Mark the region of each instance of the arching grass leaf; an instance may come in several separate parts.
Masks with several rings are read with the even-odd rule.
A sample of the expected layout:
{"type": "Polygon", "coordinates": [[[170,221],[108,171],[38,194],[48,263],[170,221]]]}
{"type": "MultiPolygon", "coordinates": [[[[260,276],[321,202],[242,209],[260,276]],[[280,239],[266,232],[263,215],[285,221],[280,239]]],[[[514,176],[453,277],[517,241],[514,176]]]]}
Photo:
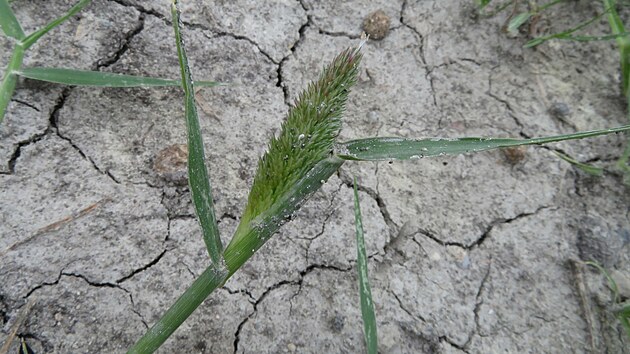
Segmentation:
{"type": "MultiPolygon", "coordinates": [[[[181,80],[176,80],[164,79],[103,72],[61,68],[34,67],[30,68],[24,68],[16,72],[19,76],[31,79],[61,84],[81,86],[112,87],[148,87],[171,86],[181,86],[181,80]]],[[[195,86],[200,86],[209,87],[221,85],[220,83],[211,81],[195,81],[195,86]]]]}
{"type": "Polygon", "coordinates": [[[92,2],[90,0],[81,0],[69,9],[67,13],[60,17],[52,21],[42,28],[32,33],[22,40],[23,45],[25,49],[31,47],[40,38],[51,30],[58,26],[64,22],[75,14],[82,10],[85,6],[92,2]]]}
{"type": "Polygon", "coordinates": [[[204,146],[195,102],[193,81],[181,32],[181,22],[177,0],[172,3],[172,18],[175,35],[181,74],[185,96],[185,113],[188,136],[188,171],[190,191],[197,216],[201,225],[204,240],[213,264],[218,268],[223,267],[223,247],[220,236],[214,208],[209,176],[205,163],[204,146]]]}
{"type": "Polygon", "coordinates": [[[21,26],[7,0],[0,0],[0,26],[2,30],[6,36],[14,38],[18,40],[25,38],[25,34],[21,26]]]}
{"type": "Polygon", "coordinates": [[[339,157],[347,160],[374,161],[398,159],[414,159],[423,157],[459,154],[489,150],[499,148],[526,145],[534,145],[569,140],[580,139],[602,135],[622,132],[630,130],[630,124],[616,128],[582,132],[548,137],[527,139],[491,138],[458,138],[454,139],[444,138],[435,138],[417,139],[381,137],[354,140],[343,143],[337,144],[335,148],[335,154],[339,157]]]}
{"type": "Polygon", "coordinates": [[[600,177],[604,174],[604,169],[602,168],[583,163],[576,160],[570,156],[557,152],[555,152],[556,155],[567,162],[568,162],[586,173],[596,176],[600,177]]]}

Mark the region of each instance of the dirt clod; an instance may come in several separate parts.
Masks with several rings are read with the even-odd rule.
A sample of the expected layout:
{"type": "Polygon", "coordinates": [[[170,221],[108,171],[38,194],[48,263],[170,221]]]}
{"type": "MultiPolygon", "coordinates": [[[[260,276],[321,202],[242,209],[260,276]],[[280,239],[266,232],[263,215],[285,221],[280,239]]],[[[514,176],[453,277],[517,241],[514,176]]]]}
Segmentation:
{"type": "Polygon", "coordinates": [[[571,111],[569,107],[566,103],[560,102],[554,102],[549,109],[549,112],[553,117],[563,121],[567,119],[571,114],[571,111]]]}
{"type": "Polygon", "coordinates": [[[390,22],[390,18],[385,12],[381,10],[376,11],[371,13],[364,19],[363,26],[364,31],[368,34],[371,39],[378,40],[385,38],[389,31],[390,22]]]}
{"type": "Polygon", "coordinates": [[[169,182],[179,185],[186,183],[187,172],[186,170],[188,155],[187,146],[184,144],[173,144],[159,151],[156,155],[153,165],[153,169],[164,179],[169,182]]]}
{"type": "Polygon", "coordinates": [[[525,159],[526,155],[526,151],[525,147],[520,146],[518,147],[510,147],[503,149],[502,150],[503,153],[505,158],[509,164],[514,165],[515,165],[521,162],[525,159]]]}

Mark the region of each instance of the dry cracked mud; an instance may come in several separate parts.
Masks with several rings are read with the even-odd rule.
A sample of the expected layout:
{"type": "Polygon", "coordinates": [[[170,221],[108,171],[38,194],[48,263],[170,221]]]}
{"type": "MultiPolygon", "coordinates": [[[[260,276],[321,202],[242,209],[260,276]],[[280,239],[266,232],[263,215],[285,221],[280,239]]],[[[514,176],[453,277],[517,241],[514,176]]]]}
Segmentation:
{"type": "MultiPolygon", "coordinates": [[[[630,342],[609,311],[610,293],[601,274],[579,264],[579,260],[596,260],[612,272],[626,300],[630,294],[630,193],[615,173],[594,179],[554,156],[558,150],[594,164],[613,162],[623,149],[623,135],[504,152],[500,151],[390,163],[347,163],[233,278],[209,297],[159,351],[165,353],[351,353],[364,351],[358,299],[352,201],[352,176],[358,176],[379,334],[380,353],[630,353],[630,342]]],[[[226,87],[198,89],[197,97],[221,233],[227,242],[242,212],[258,159],[298,93],[338,51],[359,41],[365,17],[379,10],[391,18],[384,38],[366,43],[359,81],[350,96],[340,140],[372,136],[469,136],[532,137],[617,126],[625,123],[616,48],[613,42],[550,42],[535,49],[523,49],[527,33],[512,38],[501,31],[506,15],[480,18],[472,1],[313,1],[309,0],[217,1],[182,1],[188,49],[195,78],[230,82],[226,87]]],[[[180,89],[104,89],[69,87],[21,80],[0,129],[0,343],[13,338],[9,353],[15,353],[21,337],[38,353],[124,353],[209,264],[189,197],[178,147],[186,141],[180,89]]],[[[98,0],[38,43],[27,55],[25,65],[45,65],[174,78],[179,75],[167,1],[98,0]]],[[[72,0],[18,0],[11,3],[27,32],[43,25],[72,5],[72,0]]],[[[546,33],[569,27],[600,12],[599,2],[573,1],[550,13],[539,29],[546,33]]],[[[0,64],[7,65],[13,43],[0,37],[0,64]]],[[[605,19],[594,25],[593,33],[607,32],[605,19]]]]}

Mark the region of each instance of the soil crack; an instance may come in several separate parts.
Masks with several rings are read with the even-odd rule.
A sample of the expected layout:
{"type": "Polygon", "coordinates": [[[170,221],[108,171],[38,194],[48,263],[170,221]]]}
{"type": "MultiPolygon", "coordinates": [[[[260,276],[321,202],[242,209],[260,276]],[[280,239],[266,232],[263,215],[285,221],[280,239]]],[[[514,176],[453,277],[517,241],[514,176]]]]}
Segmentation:
{"type": "MultiPolygon", "coordinates": [[[[346,272],[352,270],[353,267],[345,268],[340,268],[335,266],[319,264],[310,265],[299,273],[299,279],[295,280],[284,280],[272,285],[265,290],[258,299],[253,302],[253,311],[239,323],[234,336],[235,337],[233,346],[234,350],[237,354],[240,341],[240,336],[242,329],[245,325],[257,312],[259,304],[272,292],[284,286],[289,285],[298,286],[298,290],[289,298],[290,305],[289,314],[292,310],[292,300],[301,293],[304,277],[315,270],[329,270],[341,272],[346,272]]],[[[222,288],[231,293],[240,293],[242,292],[248,294],[253,300],[253,296],[246,290],[231,290],[226,287],[222,288]]]]}
{"type": "Polygon", "coordinates": [[[12,98],[11,101],[16,103],[21,104],[30,108],[38,112],[40,112],[40,108],[39,110],[36,106],[29,103],[25,101],[14,98],[12,98]]]}
{"type": "Polygon", "coordinates": [[[409,236],[420,234],[443,246],[453,246],[468,250],[481,246],[486,240],[493,229],[497,226],[505,224],[509,224],[520,219],[538,214],[540,211],[551,208],[553,207],[544,205],[531,212],[523,212],[511,218],[498,218],[490,222],[483,233],[471,243],[466,244],[461,242],[451,241],[445,241],[441,239],[436,235],[430,231],[425,229],[419,229],[409,236]]]}
{"type": "Polygon", "coordinates": [[[116,284],[120,284],[128,280],[138,274],[150,268],[159,262],[162,258],[167,252],[166,248],[156,257],[151,261],[145,265],[137,269],[133,270],[130,274],[126,275],[115,281],[116,284]]]}
{"type": "Polygon", "coordinates": [[[285,105],[286,105],[290,108],[291,107],[289,91],[287,85],[285,84],[282,72],[283,66],[286,62],[295,52],[298,46],[304,41],[306,29],[311,25],[312,21],[311,15],[310,15],[306,6],[300,0],[299,2],[306,14],[307,20],[306,22],[302,24],[298,31],[299,35],[298,39],[291,45],[290,50],[290,54],[282,58],[278,64],[277,62],[278,67],[276,71],[277,77],[276,87],[281,88],[283,92],[285,105]]]}
{"type": "Polygon", "coordinates": [[[118,49],[110,56],[105,58],[99,59],[96,64],[96,70],[106,67],[108,67],[114,64],[119,61],[122,56],[129,50],[129,45],[133,38],[140,33],[144,29],[145,21],[145,14],[141,13],[135,26],[129,31],[125,35],[120,44],[118,49]]]}

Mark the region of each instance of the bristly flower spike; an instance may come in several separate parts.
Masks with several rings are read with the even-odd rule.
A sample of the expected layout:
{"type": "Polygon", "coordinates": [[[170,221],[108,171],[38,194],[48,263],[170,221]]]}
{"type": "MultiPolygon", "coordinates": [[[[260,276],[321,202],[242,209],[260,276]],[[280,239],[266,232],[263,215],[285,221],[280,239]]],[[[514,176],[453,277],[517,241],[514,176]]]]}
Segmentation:
{"type": "MultiPolygon", "coordinates": [[[[247,234],[246,230],[251,228],[254,219],[286,198],[292,188],[312,170],[318,163],[332,155],[333,145],[341,129],[341,118],[344,111],[349,90],[356,82],[358,74],[358,67],[362,58],[360,51],[365,39],[359,46],[346,49],[324,68],[317,81],[311,83],[299,96],[290,110],[279,135],[271,140],[268,150],[259,161],[258,168],[239,227],[230,245],[237,243],[247,234]]],[[[257,246],[261,246],[266,239],[257,246]]]]}

